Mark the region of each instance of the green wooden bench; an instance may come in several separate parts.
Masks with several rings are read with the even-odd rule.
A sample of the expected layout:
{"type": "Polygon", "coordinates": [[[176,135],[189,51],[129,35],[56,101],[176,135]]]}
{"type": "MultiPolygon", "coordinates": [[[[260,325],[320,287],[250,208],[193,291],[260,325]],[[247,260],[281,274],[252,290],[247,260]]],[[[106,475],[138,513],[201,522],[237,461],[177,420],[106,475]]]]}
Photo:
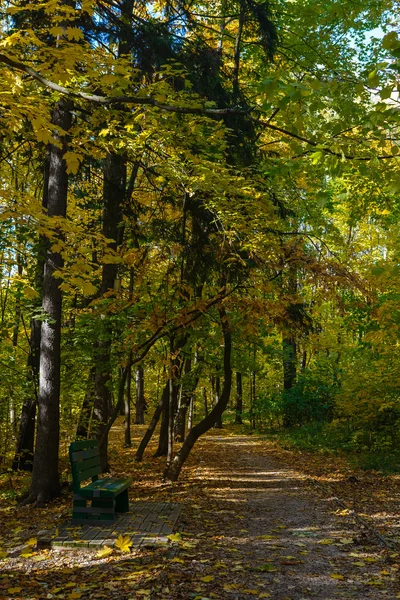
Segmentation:
{"type": "Polygon", "coordinates": [[[120,479],[112,477],[102,479],[98,477],[102,472],[99,453],[98,440],[85,440],[71,443],[69,449],[73,481],[73,504],[72,523],[83,524],[106,524],[115,522],[117,512],[127,512],[129,508],[128,489],[132,482],[131,478],[120,479]],[[81,483],[89,479],[93,481],[81,488],[81,483]]]}

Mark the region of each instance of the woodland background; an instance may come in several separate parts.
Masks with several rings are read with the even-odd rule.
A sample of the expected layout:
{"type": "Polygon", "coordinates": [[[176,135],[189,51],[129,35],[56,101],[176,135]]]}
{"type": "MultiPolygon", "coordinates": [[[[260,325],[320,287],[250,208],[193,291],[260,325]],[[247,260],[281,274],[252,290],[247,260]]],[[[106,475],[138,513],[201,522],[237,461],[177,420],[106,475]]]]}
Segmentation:
{"type": "Polygon", "coordinates": [[[225,421],[272,433],[301,447],[350,452],[364,467],[396,469],[400,417],[399,342],[399,173],[398,98],[400,45],[396,2],[379,0],[351,1],[222,0],[218,1],[60,0],[26,2],[0,3],[0,195],[1,199],[0,272],[0,469],[34,469],[26,502],[43,502],[59,494],[58,457],[76,437],[96,436],[100,441],[104,469],[108,469],[107,440],[113,421],[122,411],[126,417],[125,445],[130,446],[131,407],[136,407],[132,420],[150,425],[136,455],[139,461],[151,435],[160,421],[158,455],[166,457],[165,479],[174,481],[199,436],[225,421]]]}

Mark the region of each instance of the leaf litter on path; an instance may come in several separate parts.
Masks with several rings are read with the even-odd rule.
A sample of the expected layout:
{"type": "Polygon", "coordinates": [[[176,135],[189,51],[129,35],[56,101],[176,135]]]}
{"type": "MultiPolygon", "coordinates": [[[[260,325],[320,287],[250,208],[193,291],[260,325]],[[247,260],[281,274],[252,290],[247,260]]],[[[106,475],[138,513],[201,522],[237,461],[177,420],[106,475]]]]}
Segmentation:
{"type": "Polygon", "coordinates": [[[183,509],[178,531],[170,535],[171,543],[179,551],[171,554],[168,548],[132,552],[122,531],[116,550],[94,553],[83,550],[68,552],[37,552],[32,541],[37,531],[70,511],[70,495],[66,494],[60,502],[33,514],[34,526],[27,531],[20,525],[27,520],[28,511],[17,507],[0,513],[0,527],[4,521],[8,533],[0,550],[0,598],[24,599],[43,598],[97,599],[146,598],[164,600],[272,598],[292,600],[351,598],[376,599],[378,594],[395,599],[400,592],[398,584],[398,552],[388,553],[356,526],[348,510],[338,510],[329,497],[314,488],[301,468],[293,469],[284,465],[292,455],[278,450],[256,436],[232,436],[225,431],[217,437],[212,433],[199,442],[178,483],[172,486],[160,484],[163,461],[150,458],[146,469],[133,463],[134,450],[125,449],[122,456],[112,453],[116,471],[137,476],[137,484],[131,492],[131,501],[139,500],[179,502],[183,509]],[[14,551],[18,547],[25,547],[24,557],[14,551]]]}

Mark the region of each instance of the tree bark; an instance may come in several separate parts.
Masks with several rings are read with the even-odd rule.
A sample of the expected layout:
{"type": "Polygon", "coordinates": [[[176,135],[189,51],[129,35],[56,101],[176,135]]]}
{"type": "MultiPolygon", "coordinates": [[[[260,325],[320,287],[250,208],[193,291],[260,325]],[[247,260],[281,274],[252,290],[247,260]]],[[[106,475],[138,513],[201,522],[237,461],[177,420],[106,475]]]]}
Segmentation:
{"type": "MultiPolygon", "coordinates": [[[[63,267],[63,259],[60,253],[53,251],[50,246],[47,251],[44,271],[42,305],[43,311],[46,316],[42,322],[41,331],[38,423],[38,425],[31,485],[26,503],[39,503],[46,502],[59,495],[60,487],[58,467],[59,445],[59,411],[60,381],[62,292],[59,287],[60,281],[52,274],[63,267]]],[[[54,110],[52,122],[55,126],[55,135],[60,145],[50,145],[49,162],[48,203],[48,217],[66,217],[68,185],[68,175],[63,157],[67,148],[66,138],[56,128],[68,133],[72,123],[71,108],[67,100],[61,99],[54,110]]]]}
{"type": "MultiPolygon", "coordinates": [[[[34,448],[34,444],[36,424],[36,413],[38,401],[39,375],[41,332],[41,321],[37,319],[31,319],[30,326],[29,352],[27,362],[29,373],[29,378],[32,383],[32,392],[24,399],[20,421],[20,426],[15,456],[12,465],[12,470],[21,470],[32,471],[33,467],[34,448]]],[[[47,241],[43,235],[39,235],[37,260],[35,278],[35,286],[42,297],[44,269],[47,249],[47,241]]],[[[48,150],[44,164],[44,175],[42,205],[44,212],[48,209],[49,176],[50,164],[50,148],[48,150]]]]}
{"type": "MultiPolygon", "coordinates": [[[[217,405],[219,401],[221,394],[221,386],[220,377],[219,375],[215,377],[215,405],[217,405]]],[[[217,429],[221,429],[223,428],[222,417],[222,412],[218,417],[214,426],[217,429]]]]}
{"type": "Polygon", "coordinates": [[[145,407],[144,384],[144,370],[142,364],[138,364],[136,370],[136,407],[135,424],[145,424],[145,407]]]}
{"type": "Polygon", "coordinates": [[[142,459],[147,446],[153,434],[159,420],[165,404],[168,400],[169,394],[169,382],[167,382],[163,390],[161,398],[157,406],[147,430],[141,441],[135,456],[135,461],[139,463],[142,459]]]}
{"type": "MultiPolygon", "coordinates": [[[[109,471],[108,454],[108,437],[103,435],[106,430],[112,404],[112,374],[110,361],[112,340],[112,328],[106,318],[100,324],[99,340],[95,344],[95,353],[94,364],[95,368],[94,389],[93,418],[92,422],[94,435],[99,440],[103,440],[99,447],[100,457],[103,472],[109,471]]],[[[125,196],[126,178],[126,163],[122,156],[111,154],[105,160],[104,166],[103,209],[103,233],[106,238],[113,240],[109,245],[112,250],[116,250],[119,242],[119,228],[122,218],[122,207],[125,196]]],[[[103,295],[113,289],[118,269],[118,264],[103,264],[102,271],[102,280],[100,294],[103,295]]]]}
{"type": "Polygon", "coordinates": [[[131,408],[132,402],[131,391],[132,369],[132,352],[131,350],[127,367],[126,390],[124,408],[125,417],[124,422],[124,447],[131,447],[131,408]]]}
{"type": "Polygon", "coordinates": [[[230,327],[226,312],[223,306],[219,306],[219,313],[224,336],[224,382],[223,389],[218,402],[213,408],[209,415],[192,428],[186,437],[184,442],[172,461],[167,467],[164,473],[164,479],[171,482],[176,481],[186,460],[199,437],[212,428],[227,406],[229,402],[232,379],[231,360],[232,344],[230,327]]]}
{"type": "Polygon", "coordinates": [[[243,424],[242,418],[243,408],[243,401],[242,380],[242,376],[240,372],[236,372],[236,409],[235,424],[243,424]]]}
{"type": "Polygon", "coordinates": [[[95,369],[92,365],[89,375],[88,379],[87,388],[84,398],[79,416],[79,419],[76,434],[77,439],[87,439],[88,437],[89,427],[90,423],[94,397],[94,389],[95,369]]]}

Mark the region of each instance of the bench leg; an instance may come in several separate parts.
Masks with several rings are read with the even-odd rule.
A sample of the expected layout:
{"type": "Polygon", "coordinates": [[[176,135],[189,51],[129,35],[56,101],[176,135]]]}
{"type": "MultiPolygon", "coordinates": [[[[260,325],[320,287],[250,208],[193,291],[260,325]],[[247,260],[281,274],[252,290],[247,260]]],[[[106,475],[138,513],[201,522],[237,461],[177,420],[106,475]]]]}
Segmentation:
{"type": "Polygon", "coordinates": [[[72,520],[74,523],[74,520],[79,520],[86,519],[87,517],[87,513],[78,510],[81,508],[86,508],[87,506],[87,502],[86,498],[82,497],[83,496],[74,495],[73,505],[72,520]]]}
{"type": "Polygon", "coordinates": [[[123,492],[119,494],[116,498],[116,511],[119,512],[128,512],[129,510],[129,501],[128,490],[124,490],[123,492]]]}
{"type": "Polygon", "coordinates": [[[93,513],[88,515],[88,521],[92,518],[97,520],[106,521],[114,521],[116,517],[115,512],[115,503],[114,498],[93,498],[91,506],[93,513]]]}

